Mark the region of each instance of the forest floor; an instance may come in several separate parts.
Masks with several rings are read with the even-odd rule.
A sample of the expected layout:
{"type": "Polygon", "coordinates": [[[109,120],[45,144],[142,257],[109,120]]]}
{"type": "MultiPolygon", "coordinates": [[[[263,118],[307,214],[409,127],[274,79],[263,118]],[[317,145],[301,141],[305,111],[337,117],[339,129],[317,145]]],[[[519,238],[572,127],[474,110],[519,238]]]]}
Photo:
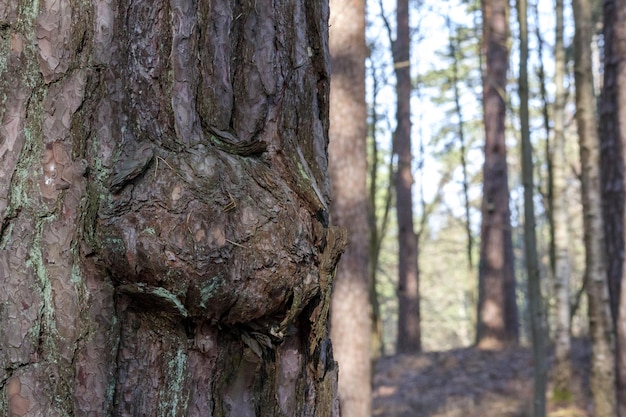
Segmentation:
{"type": "MultiPolygon", "coordinates": [[[[377,363],[374,381],[373,417],[525,417],[532,416],[533,362],[531,349],[519,347],[500,351],[487,351],[474,348],[467,348],[410,355],[398,355],[381,358],[377,363]]],[[[548,396],[548,417],[587,417],[592,415],[589,382],[590,347],[588,342],[581,340],[573,340],[572,353],[574,382],[572,401],[568,404],[557,404],[548,396]]],[[[551,384],[547,392],[551,392],[551,384]]]]}

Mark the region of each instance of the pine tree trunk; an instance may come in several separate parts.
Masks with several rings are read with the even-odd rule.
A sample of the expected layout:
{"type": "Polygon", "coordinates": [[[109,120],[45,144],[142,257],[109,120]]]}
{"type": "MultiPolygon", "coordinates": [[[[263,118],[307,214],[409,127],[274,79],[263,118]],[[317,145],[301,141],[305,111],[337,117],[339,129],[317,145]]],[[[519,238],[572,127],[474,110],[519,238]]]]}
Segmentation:
{"type": "Polygon", "coordinates": [[[564,119],[565,93],[564,79],[565,75],[565,50],[563,42],[563,0],[556,0],[556,26],[554,54],[555,64],[554,141],[552,163],[554,176],[553,193],[552,197],[553,201],[554,257],[554,278],[556,306],[555,331],[555,360],[553,372],[554,388],[554,397],[558,400],[566,401],[571,399],[571,363],[570,356],[571,344],[570,321],[570,266],[566,184],[567,168],[566,163],[564,119]]]}
{"type": "Polygon", "coordinates": [[[394,135],[394,152],[397,156],[397,169],[395,181],[397,221],[398,222],[399,256],[398,299],[399,303],[398,322],[397,352],[415,352],[421,350],[419,289],[418,251],[417,242],[413,221],[413,206],[412,187],[414,180],[412,169],[411,130],[411,111],[410,104],[412,87],[410,69],[410,40],[409,9],[408,0],[397,0],[397,36],[393,46],[394,64],[396,79],[397,107],[397,126],[394,135]]]}
{"type": "Polygon", "coordinates": [[[0,82],[0,415],[18,416],[338,416],[337,371],[328,334],[328,314],[334,267],[346,242],[345,232],[328,226],[327,142],[329,78],[327,6],[324,2],[222,2],[182,0],[143,2],[133,0],[78,2],[60,0],[37,3],[11,2],[0,8],[0,55],[7,58],[0,82]]]}
{"type": "Polygon", "coordinates": [[[483,168],[483,190],[479,277],[479,291],[477,337],[478,345],[485,348],[498,348],[511,343],[517,343],[518,335],[518,318],[515,294],[515,283],[510,219],[509,198],[505,135],[506,91],[506,76],[508,65],[508,2],[504,0],[482,0],[483,24],[483,49],[486,59],[483,87],[483,99],[485,134],[485,160],[483,168]]]}
{"type": "Polygon", "coordinates": [[[607,264],[605,258],[605,249],[600,182],[600,159],[599,141],[595,111],[595,98],[593,92],[590,45],[592,38],[591,25],[592,25],[590,0],[574,0],[573,5],[576,31],[575,40],[576,120],[579,134],[582,181],[582,191],[584,226],[584,236],[586,256],[586,273],[590,328],[592,343],[592,367],[590,384],[593,398],[596,417],[612,417],[616,416],[615,363],[613,327],[610,311],[607,278],[607,264]]]}
{"type": "Polygon", "coordinates": [[[367,149],[366,145],[367,129],[367,110],[365,100],[365,61],[367,53],[365,42],[365,1],[331,0],[330,44],[332,75],[330,102],[330,170],[333,193],[332,216],[333,222],[348,229],[349,244],[338,267],[332,304],[331,333],[336,358],[341,371],[339,375],[339,397],[343,417],[358,417],[371,415],[371,367],[370,363],[371,331],[371,314],[368,269],[368,252],[369,234],[367,212],[367,149]]]}

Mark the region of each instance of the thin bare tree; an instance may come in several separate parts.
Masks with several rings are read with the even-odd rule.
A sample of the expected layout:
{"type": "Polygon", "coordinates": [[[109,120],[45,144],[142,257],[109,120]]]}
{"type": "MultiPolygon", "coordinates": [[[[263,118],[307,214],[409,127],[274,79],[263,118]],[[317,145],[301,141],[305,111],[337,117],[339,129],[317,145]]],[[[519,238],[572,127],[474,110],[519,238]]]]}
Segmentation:
{"type": "Polygon", "coordinates": [[[534,204],[534,169],[532,145],[530,138],[528,68],[528,37],[527,4],[526,0],[517,0],[517,11],[519,27],[520,50],[519,59],[519,83],[518,87],[520,103],[521,149],[522,180],[524,188],[524,242],[528,289],[528,293],[534,364],[533,417],[542,417],[546,416],[547,336],[545,327],[536,239],[536,228],[534,204]]]}
{"type": "Polygon", "coordinates": [[[614,337],[613,322],[611,317],[607,276],[607,262],[605,256],[605,243],[600,182],[600,155],[596,106],[593,83],[591,47],[592,39],[592,6],[590,0],[573,0],[573,6],[575,25],[575,58],[576,114],[580,152],[583,208],[586,275],[590,332],[592,343],[592,360],[590,384],[594,403],[594,416],[599,417],[615,417],[617,412],[616,405],[614,337]]]}
{"type": "Polygon", "coordinates": [[[555,361],[553,373],[554,389],[555,398],[566,401],[571,399],[571,379],[572,372],[570,354],[571,349],[570,312],[570,266],[569,241],[566,186],[567,176],[565,122],[565,104],[566,92],[564,83],[566,66],[566,58],[563,37],[563,20],[564,4],[563,0],[556,0],[556,21],[554,50],[555,62],[555,72],[554,76],[555,90],[555,96],[553,113],[554,121],[554,138],[552,152],[552,167],[554,183],[552,189],[552,212],[554,236],[553,240],[554,252],[554,291],[556,303],[555,332],[555,361]]]}

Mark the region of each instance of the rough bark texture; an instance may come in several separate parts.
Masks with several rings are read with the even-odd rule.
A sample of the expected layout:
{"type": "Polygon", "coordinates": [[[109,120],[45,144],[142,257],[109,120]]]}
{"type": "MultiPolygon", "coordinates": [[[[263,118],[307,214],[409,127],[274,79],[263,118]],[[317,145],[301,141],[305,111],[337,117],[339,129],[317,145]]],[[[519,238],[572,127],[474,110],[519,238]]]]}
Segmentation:
{"type": "Polygon", "coordinates": [[[334,350],[339,367],[339,394],[342,416],[347,417],[371,416],[371,366],[370,362],[371,330],[371,314],[368,269],[368,250],[369,238],[366,179],[367,175],[367,112],[365,100],[365,61],[367,53],[365,42],[365,0],[331,0],[330,45],[332,76],[330,102],[329,162],[332,188],[334,197],[331,210],[333,223],[346,228],[349,234],[349,243],[338,267],[331,312],[331,333],[334,350]]]}
{"type": "Polygon", "coordinates": [[[412,86],[410,68],[410,41],[409,8],[408,0],[397,0],[397,35],[393,45],[394,69],[395,69],[397,106],[396,116],[397,124],[393,139],[394,152],[397,156],[397,168],[395,182],[396,206],[398,229],[399,253],[398,265],[399,269],[398,284],[398,319],[397,352],[415,352],[421,350],[418,256],[417,237],[415,233],[413,221],[413,206],[412,187],[414,180],[412,169],[411,130],[411,112],[410,105],[412,86]]]}
{"type": "Polygon", "coordinates": [[[572,374],[570,354],[571,348],[570,319],[570,297],[569,293],[570,267],[566,183],[567,169],[565,148],[565,119],[564,115],[565,97],[565,50],[563,40],[563,0],[557,0],[556,7],[555,60],[555,74],[554,78],[555,88],[554,117],[554,145],[552,151],[552,162],[554,183],[552,189],[552,211],[554,238],[554,291],[556,303],[555,333],[554,337],[555,361],[552,373],[554,384],[554,396],[560,400],[570,400],[572,389],[571,384],[572,374]]]}
{"type": "Polygon", "coordinates": [[[612,417],[616,415],[615,368],[614,339],[607,281],[607,265],[605,257],[605,249],[600,182],[600,148],[595,110],[595,98],[593,92],[591,61],[592,20],[591,15],[591,5],[589,0],[574,0],[573,5],[576,31],[575,36],[575,73],[576,95],[576,118],[580,147],[585,250],[586,254],[586,274],[590,329],[592,344],[592,365],[590,385],[593,396],[596,417],[612,417]]]}
{"type": "Polygon", "coordinates": [[[486,59],[483,87],[483,101],[485,132],[485,145],[484,150],[482,216],[479,273],[479,290],[477,340],[479,346],[487,348],[492,347],[497,348],[507,344],[516,343],[518,338],[518,316],[515,295],[515,282],[510,217],[505,135],[506,89],[506,76],[508,65],[507,39],[508,35],[508,4],[506,0],[482,0],[483,24],[483,49],[486,59]]]}
{"type": "Polygon", "coordinates": [[[292,1],[216,2],[208,0],[104,1],[47,0],[40,3],[14,0],[0,4],[0,287],[0,415],[17,416],[250,416],[257,415],[338,416],[336,393],[337,370],[328,336],[327,320],[334,267],[346,241],[343,231],[328,227],[329,184],[326,177],[329,79],[327,33],[328,6],[325,2],[292,1]]]}

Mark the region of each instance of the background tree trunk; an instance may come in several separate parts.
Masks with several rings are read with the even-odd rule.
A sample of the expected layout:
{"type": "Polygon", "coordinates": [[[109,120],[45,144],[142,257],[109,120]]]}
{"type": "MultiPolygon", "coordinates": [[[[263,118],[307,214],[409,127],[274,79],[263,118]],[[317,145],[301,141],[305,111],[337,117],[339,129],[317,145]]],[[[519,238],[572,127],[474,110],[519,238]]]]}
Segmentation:
{"type": "Polygon", "coordinates": [[[610,304],[612,319],[616,321],[619,302],[619,292],[622,276],[622,268],[624,260],[624,234],[623,230],[624,212],[624,168],[622,158],[622,146],[619,129],[618,95],[619,95],[617,82],[619,58],[615,49],[615,0],[605,0],[603,6],[604,22],[603,26],[604,44],[604,79],[600,105],[600,125],[601,135],[600,160],[602,203],[607,258],[607,266],[610,304]]]}
{"type": "Polygon", "coordinates": [[[536,227],[534,207],[534,183],[533,172],[534,168],[532,146],[530,138],[529,111],[528,64],[528,37],[527,4],[526,0],[517,0],[517,9],[519,28],[520,50],[519,92],[520,106],[522,179],[524,188],[524,240],[526,267],[528,284],[528,293],[534,364],[533,417],[544,417],[546,413],[546,385],[547,363],[546,335],[543,310],[543,301],[541,293],[540,278],[535,229],[536,227]]]}
{"type": "Polygon", "coordinates": [[[454,111],[458,120],[456,128],[460,147],[460,160],[462,175],[463,203],[465,216],[464,223],[467,242],[466,247],[468,269],[471,274],[474,267],[473,253],[474,251],[474,239],[471,228],[471,204],[469,194],[470,179],[468,173],[467,155],[468,153],[463,114],[461,103],[461,96],[459,86],[460,81],[459,70],[459,53],[456,45],[460,43],[460,37],[458,29],[454,30],[449,14],[446,18],[446,24],[449,34],[449,43],[448,48],[452,66],[452,76],[450,81],[452,85],[454,100],[454,111]]]}
{"type": "MultiPolygon", "coordinates": [[[[622,176],[621,180],[622,198],[626,184],[623,170],[626,165],[626,0],[615,0],[612,13],[609,6],[605,18],[605,26],[609,19],[612,23],[611,43],[612,60],[611,64],[615,66],[615,83],[613,92],[616,92],[614,114],[617,118],[617,122],[613,126],[615,139],[620,146],[621,161],[617,165],[622,167],[622,176]]],[[[611,300],[612,306],[616,303],[616,348],[617,370],[617,392],[619,416],[626,417],[626,287],[623,276],[626,269],[622,263],[620,267],[621,274],[609,281],[610,290],[617,292],[611,300]],[[620,300],[614,301],[618,296],[620,300]],[[616,280],[619,285],[614,285],[616,280]]],[[[622,261],[626,261],[624,257],[624,244],[625,240],[624,235],[621,236],[622,261]]],[[[623,232],[626,219],[622,217],[621,222],[623,232]]],[[[622,199],[621,204],[622,211],[624,202],[622,199]]],[[[608,75],[605,69],[605,80],[608,75]]],[[[612,2],[607,1],[607,6],[612,2]]]]}
{"type": "Polygon", "coordinates": [[[396,116],[397,124],[394,134],[394,152],[397,156],[397,168],[395,182],[396,206],[398,227],[399,253],[398,299],[399,303],[397,345],[397,352],[415,352],[421,350],[418,254],[417,239],[413,222],[413,204],[412,187],[414,180],[412,169],[411,130],[411,108],[410,104],[412,87],[410,65],[410,41],[409,8],[408,0],[397,0],[397,35],[393,45],[393,52],[396,81],[397,112],[396,116]]]}
{"type": "Polygon", "coordinates": [[[624,148],[626,144],[626,135],[622,135],[622,127],[626,122],[625,104],[620,107],[620,88],[626,88],[626,77],[620,74],[625,66],[621,61],[626,58],[626,49],[621,45],[622,51],[620,51],[620,31],[623,40],[624,30],[620,27],[626,22],[617,20],[624,17],[625,12],[618,9],[626,3],[613,0],[604,0],[603,5],[604,67],[604,78],[600,106],[600,141],[602,209],[606,242],[607,264],[607,274],[611,315],[615,324],[616,348],[616,364],[617,392],[619,415],[626,416],[626,398],[622,398],[626,391],[625,355],[622,351],[626,342],[624,327],[619,320],[623,303],[620,299],[620,293],[622,289],[625,240],[624,235],[624,148]],[[625,79],[620,81],[620,76],[625,79]]]}
{"type": "Polygon", "coordinates": [[[556,303],[555,328],[555,360],[553,374],[555,398],[568,401],[571,397],[571,377],[572,373],[570,355],[571,346],[570,315],[570,265],[567,206],[568,207],[566,191],[567,173],[565,142],[565,119],[564,115],[565,103],[565,50],[563,42],[563,0],[556,0],[556,24],[554,54],[555,58],[555,73],[554,80],[555,86],[554,117],[554,143],[552,155],[552,162],[554,183],[552,189],[552,212],[554,236],[554,290],[556,303]]]}
{"type": "Polygon", "coordinates": [[[367,207],[367,111],[365,99],[365,62],[367,55],[365,40],[365,1],[331,0],[330,45],[332,73],[330,104],[330,170],[333,193],[332,216],[333,222],[346,228],[349,234],[349,244],[338,269],[332,305],[331,324],[331,334],[339,368],[339,397],[343,417],[359,417],[371,415],[371,377],[370,352],[372,328],[368,268],[369,229],[367,207]]]}
{"type": "Polygon", "coordinates": [[[368,171],[369,178],[368,207],[369,241],[368,270],[370,290],[370,300],[372,311],[371,357],[374,362],[381,356],[385,356],[385,349],[383,327],[383,317],[378,292],[378,275],[383,242],[388,229],[392,206],[393,188],[393,175],[394,169],[393,158],[389,158],[389,162],[384,163],[387,167],[387,175],[382,177],[382,183],[386,183],[382,190],[383,210],[380,220],[377,211],[377,201],[380,194],[379,187],[381,183],[379,175],[379,164],[384,161],[380,156],[377,134],[379,117],[377,103],[381,83],[377,69],[372,66],[370,76],[372,80],[372,96],[370,104],[369,129],[369,139],[370,143],[368,171]]]}
{"type": "Polygon", "coordinates": [[[576,117],[580,146],[585,251],[586,255],[586,274],[589,311],[590,332],[592,343],[592,367],[590,384],[595,408],[594,415],[598,417],[616,416],[615,367],[614,340],[612,320],[610,312],[607,278],[607,264],[605,258],[605,250],[600,181],[600,154],[593,86],[591,50],[592,32],[591,5],[589,0],[574,0],[573,5],[575,24],[575,73],[576,95],[576,117]]]}
{"type": "Polygon", "coordinates": [[[339,415],[336,393],[337,370],[328,336],[328,315],[334,267],[347,240],[342,230],[328,227],[327,143],[329,76],[327,4],[323,2],[219,2],[182,0],[143,2],[129,0],[77,2],[64,0],[41,2],[36,10],[24,2],[10,2],[0,9],[0,55],[8,58],[0,76],[0,287],[0,415],[93,416],[252,416],[256,415],[323,416],[339,415]]]}
{"type": "Polygon", "coordinates": [[[485,160],[483,170],[483,198],[481,210],[482,217],[479,273],[479,290],[477,336],[478,345],[482,347],[501,347],[506,344],[517,343],[518,337],[518,317],[515,294],[515,283],[510,219],[509,197],[505,135],[506,91],[506,76],[508,65],[508,4],[506,0],[482,0],[483,26],[483,52],[486,56],[483,89],[483,99],[485,134],[485,160]]]}

